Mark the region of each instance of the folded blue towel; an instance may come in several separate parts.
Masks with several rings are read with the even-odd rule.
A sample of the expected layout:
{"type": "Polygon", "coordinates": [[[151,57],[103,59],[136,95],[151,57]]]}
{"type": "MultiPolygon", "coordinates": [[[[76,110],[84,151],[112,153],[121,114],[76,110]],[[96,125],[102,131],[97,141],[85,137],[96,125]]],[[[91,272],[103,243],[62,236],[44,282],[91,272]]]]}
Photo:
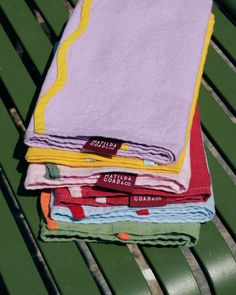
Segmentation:
{"type": "Polygon", "coordinates": [[[132,221],[143,222],[164,223],[201,222],[205,222],[211,220],[215,214],[214,199],[212,195],[206,202],[200,202],[177,204],[170,204],[162,207],[140,208],[132,208],[128,206],[94,207],[96,206],[78,206],[78,214],[73,213],[68,207],[56,206],[54,204],[54,196],[52,191],[51,196],[51,218],[55,220],[61,221],[81,223],[107,223],[121,221],[132,221]]]}

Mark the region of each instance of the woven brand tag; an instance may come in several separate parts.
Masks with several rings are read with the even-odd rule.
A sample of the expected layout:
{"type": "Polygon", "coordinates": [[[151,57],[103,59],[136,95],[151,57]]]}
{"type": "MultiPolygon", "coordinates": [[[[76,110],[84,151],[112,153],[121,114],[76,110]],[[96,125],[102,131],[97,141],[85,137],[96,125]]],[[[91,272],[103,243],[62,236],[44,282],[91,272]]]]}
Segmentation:
{"type": "Polygon", "coordinates": [[[94,138],[91,138],[84,144],[83,149],[84,150],[92,151],[96,153],[107,155],[116,155],[119,148],[121,147],[122,143],[122,142],[110,139],[104,139],[98,138],[92,137],[94,138]]]}
{"type": "Polygon", "coordinates": [[[133,174],[123,173],[103,173],[98,180],[97,184],[96,185],[100,187],[106,188],[119,191],[131,193],[135,184],[135,182],[137,175],[133,174]]]}
{"type": "Polygon", "coordinates": [[[165,198],[159,196],[151,195],[131,195],[130,198],[130,206],[132,207],[136,207],[159,206],[163,206],[167,204],[165,198]]]}

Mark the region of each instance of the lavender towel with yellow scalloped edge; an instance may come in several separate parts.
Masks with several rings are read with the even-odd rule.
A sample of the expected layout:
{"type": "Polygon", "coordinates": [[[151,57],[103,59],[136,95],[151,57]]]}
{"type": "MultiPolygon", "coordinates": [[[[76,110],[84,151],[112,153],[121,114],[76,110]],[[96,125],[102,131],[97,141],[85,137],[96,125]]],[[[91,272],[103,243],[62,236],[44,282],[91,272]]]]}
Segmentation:
{"type": "Polygon", "coordinates": [[[151,0],[147,1],[139,0],[83,0],[77,5],[67,25],[41,91],[34,115],[27,130],[25,144],[36,147],[48,147],[80,151],[86,141],[92,136],[121,139],[129,149],[118,149],[117,156],[141,158],[164,164],[175,162],[179,157],[185,148],[198,93],[201,75],[198,76],[200,64],[204,62],[202,56],[212,4],[212,0],[151,0]]]}

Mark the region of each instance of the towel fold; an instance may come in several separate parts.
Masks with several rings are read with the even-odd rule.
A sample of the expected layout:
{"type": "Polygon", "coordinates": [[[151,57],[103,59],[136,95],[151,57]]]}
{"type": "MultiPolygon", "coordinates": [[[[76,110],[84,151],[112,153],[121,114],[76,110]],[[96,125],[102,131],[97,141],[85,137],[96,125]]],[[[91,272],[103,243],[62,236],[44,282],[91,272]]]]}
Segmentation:
{"type": "Polygon", "coordinates": [[[159,193],[152,194],[126,195],[126,194],[110,192],[103,191],[103,195],[101,190],[97,190],[98,193],[91,197],[83,197],[73,196],[70,191],[66,188],[57,188],[53,190],[55,201],[58,206],[71,205],[78,205],[105,206],[111,206],[126,205],[132,207],[149,207],[164,206],[168,204],[203,202],[207,200],[209,196],[206,198],[200,195],[188,196],[184,197],[176,195],[170,197],[157,195],[159,193]]]}
{"type": "Polygon", "coordinates": [[[48,242],[56,242],[54,241],[62,242],[80,240],[87,242],[115,242],[129,244],[135,243],[147,245],[174,246],[183,246],[192,247],[198,242],[200,229],[200,224],[196,223],[180,224],[176,223],[170,224],[160,224],[144,223],[128,222],[106,223],[102,225],[90,224],[85,225],[63,222],[58,222],[58,230],[48,230],[48,229],[42,220],[40,235],[41,239],[48,242]],[[125,239],[119,238],[125,235],[125,239]]]}
{"type": "Polygon", "coordinates": [[[40,236],[43,241],[64,241],[81,240],[89,242],[103,242],[136,243],[143,244],[169,246],[186,246],[190,247],[195,245],[199,239],[200,225],[199,223],[169,223],[157,224],[146,222],[147,223],[137,222],[121,222],[97,224],[80,224],[53,220],[50,216],[50,193],[43,193],[40,200],[44,219],[41,224],[40,236]]]}
{"type": "Polygon", "coordinates": [[[205,222],[211,220],[215,214],[214,201],[213,195],[206,202],[173,204],[168,204],[165,206],[144,208],[146,207],[137,208],[129,207],[124,205],[120,206],[108,206],[98,207],[85,205],[63,204],[58,205],[55,201],[55,197],[53,191],[51,191],[51,203],[50,212],[51,216],[54,220],[81,223],[101,223],[108,222],[129,221],[161,223],[196,222],[205,222]]]}
{"type": "Polygon", "coordinates": [[[139,188],[151,188],[155,190],[163,190],[175,193],[185,192],[188,188],[189,184],[191,171],[190,170],[190,149],[188,145],[184,163],[183,164],[182,171],[178,174],[169,174],[157,173],[146,171],[140,171],[135,169],[131,169],[123,167],[116,167],[78,168],[68,166],[58,165],[50,163],[44,164],[37,164],[33,163],[29,165],[25,182],[26,189],[40,189],[60,187],[75,186],[81,185],[83,186],[90,185],[92,186],[96,184],[102,173],[112,173],[116,172],[119,173],[132,174],[136,175],[135,187],[139,188]]]}
{"type": "MultiPolygon", "coordinates": [[[[156,202],[149,201],[145,203],[135,201],[139,195],[154,196],[169,198],[173,198],[173,202],[180,202],[182,197],[186,201],[205,201],[210,195],[210,189],[211,183],[205,155],[203,145],[200,126],[199,112],[196,110],[193,121],[190,139],[190,158],[189,155],[189,149],[187,149],[186,158],[183,165],[183,169],[180,174],[166,174],[145,172],[123,168],[112,167],[96,168],[76,168],[58,165],[48,164],[45,168],[45,164],[30,164],[27,172],[27,176],[25,182],[26,189],[41,189],[50,188],[69,187],[71,196],[78,197],[125,197],[128,195],[134,195],[131,199],[131,205],[134,201],[135,206],[141,206],[156,205],[156,202]],[[96,183],[102,172],[115,172],[132,173],[137,174],[135,185],[131,194],[113,191],[96,187],[96,183]],[[191,179],[190,176],[190,167],[191,169],[191,179]]],[[[120,203],[124,205],[124,198],[120,203]]],[[[68,201],[68,198],[64,199],[64,201],[68,201]]],[[[63,202],[63,194],[61,196],[63,202]]]]}
{"type": "Polygon", "coordinates": [[[82,4],[77,5],[68,23],[41,91],[34,115],[27,130],[25,143],[31,146],[26,157],[29,162],[50,162],[66,165],[88,167],[86,159],[96,159],[92,162],[93,167],[114,166],[177,173],[181,170],[185,154],[198,95],[203,68],[214,22],[210,15],[212,0],[203,1],[193,0],[187,3],[183,0],[177,1],[134,1],[127,0],[115,1],[106,0],[100,1],[84,0],[82,4]],[[92,137],[98,137],[100,141],[120,140],[121,144],[116,152],[109,158],[80,150],[89,150],[85,144],[92,137]],[[144,167],[144,159],[153,162],[153,167],[144,167]]]}
{"type": "MultiPolygon", "coordinates": [[[[206,201],[211,194],[211,182],[204,150],[200,126],[199,112],[196,110],[193,123],[190,140],[191,173],[190,183],[187,191],[175,194],[168,189],[168,180],[161,189],[163,190],[153,190],[155,189],[135,185],[132,191],[129,195],[129,200],[128,204],[135,207],[150,206],[157,206],[169,203],[192,202],[206,201]]],[[[106,198],[109,204],[109,197],[124,197],[128,195],[125,193],[99,188],[96,183],[94,186],[82,186],[84,185],[67,187],[71,193],[65,192],[59,195],[62,202],[70,203],[69,202],[82,204],[81,198],[96,198],[99,202],[98,198],[106,198]],[[66,197],[70,195],[70,199],[66,197]]],[[[71,170],[64,174],[65,180],[71,177],[75,177],[75,173],[71,172],[79,170],[75,168],[69,168],[71,170]]],[[[56,172],[51,171],[54,176],[56,172]]],[[[88,204],[88,200],[83,202],[88,204]]],[[[122,200],[118,201],[120,205],[122,200]]],[[[166,178],[166,174],[162,176],[166,178]]],[[[60,191],[60,187],[56,192],[60,191]]]]}

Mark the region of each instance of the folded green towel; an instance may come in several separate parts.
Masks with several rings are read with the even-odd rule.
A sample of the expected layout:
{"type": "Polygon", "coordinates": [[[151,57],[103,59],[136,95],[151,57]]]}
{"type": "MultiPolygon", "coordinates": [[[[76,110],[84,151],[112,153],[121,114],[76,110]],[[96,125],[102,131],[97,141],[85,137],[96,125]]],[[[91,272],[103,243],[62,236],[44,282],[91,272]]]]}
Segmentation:
{"type": "Polygon", "coordinates": [[[49,230],[44,221],[42,221],[40,235],[42,240],[47,241],[65,241],[82,240],[88,242],[97,242],[106,241],[126,243],[133,243],[168,246],[186,246],[190,247],[195,245],[199,239],[200,223],[178,223],[166,224],[168,223],[161,224],[134,222],[122,222],[98,224],[79,224],[64,222],[57,222],[57,230],[49,230]]]}

